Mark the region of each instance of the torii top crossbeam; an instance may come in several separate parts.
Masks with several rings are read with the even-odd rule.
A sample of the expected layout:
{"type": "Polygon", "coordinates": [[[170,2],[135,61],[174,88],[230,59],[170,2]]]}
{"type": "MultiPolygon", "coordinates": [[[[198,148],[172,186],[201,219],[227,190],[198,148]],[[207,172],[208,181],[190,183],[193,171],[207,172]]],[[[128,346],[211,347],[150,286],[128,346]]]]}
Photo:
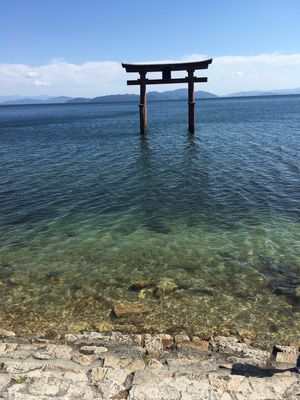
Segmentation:
{"type": "Polygon", "coordinates": [[[194,70],[207,69],[212,62],[212,58],[207,60],[193,62],[177,63],[155,64],[130,64],[122,63],[122,67],[126,69],[126,72],[133,73],[139,73],[140,79],[127,81],[127,85],[140,85],[140,129],[143,134],[146,132],[147,126],[146,97],[146,84],[159,84],[182,83],[188,83],[188,93],[189,115],[189,128],[190,132],[194,132],[195,127],[194,116],[194,82],[207,82],[207,77],[194,77],[194,70]],[[188,76],[183,78],[171,78],[171,71],[187,71],[188,76]],[[162,79],[147,79],[146,74],[149,72],[162,72],[162,79]]]}

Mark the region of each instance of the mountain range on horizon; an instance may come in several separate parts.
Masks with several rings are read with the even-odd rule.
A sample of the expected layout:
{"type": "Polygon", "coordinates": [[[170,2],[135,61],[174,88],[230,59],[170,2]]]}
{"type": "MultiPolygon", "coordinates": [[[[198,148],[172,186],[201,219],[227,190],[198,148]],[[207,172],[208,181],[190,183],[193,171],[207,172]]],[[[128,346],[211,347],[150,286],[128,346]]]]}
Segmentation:
{"type": "MultiPolygon", "coordinates": [[[[22,96],[18,95],[0,96],[0,105],[44,104],[88,103],[126,102],[130,101],[135,102],[139,101],[139,94],[116,94],[114,95],[110,95],[98,96],[93,98],[62,96],[57,96],[53,97],[46,95],[36,96],[22,96]]],[[[219,96],[213,93],[204,91],[195,91],[195,99],[208,99],[217,98],[240,97],[269,96],[278,95],[295,95],[300,94],[300,87],[293,89],[287,89],[267,91],[256,90],[250,91],[244,91],[232,93],[227,95],[219,96]]],[[[185,88],[161,92],[153,91],[147,92],[147,100],[150,101],[173,100],[187,99],[187,89],[185,88]]]]}

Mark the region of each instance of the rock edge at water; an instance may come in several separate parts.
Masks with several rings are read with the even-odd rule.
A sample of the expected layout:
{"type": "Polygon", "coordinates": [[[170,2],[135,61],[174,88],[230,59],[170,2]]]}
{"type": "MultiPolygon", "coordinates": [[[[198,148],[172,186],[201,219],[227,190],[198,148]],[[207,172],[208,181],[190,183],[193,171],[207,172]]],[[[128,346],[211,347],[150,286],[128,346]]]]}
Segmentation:
{"type": "Polygon", "coordinates": [[[206,341],[196,336],[159,334],[132,334],[88,332],[80,334],[67,334],[63,337],[52,332],[51,339],[37,335],[24,339],[0,328],[0,400],[80,400],[117,399],[140,400],[199,400],[214,399],[229,400],[258,399],[262,400],[283,399],[294,400],[300,396],[300,377],[295,368],[300,351],[296,347],[276,345],[271,353],[251,346],[234,336],[227,337],[219,336],[206,341]]]}

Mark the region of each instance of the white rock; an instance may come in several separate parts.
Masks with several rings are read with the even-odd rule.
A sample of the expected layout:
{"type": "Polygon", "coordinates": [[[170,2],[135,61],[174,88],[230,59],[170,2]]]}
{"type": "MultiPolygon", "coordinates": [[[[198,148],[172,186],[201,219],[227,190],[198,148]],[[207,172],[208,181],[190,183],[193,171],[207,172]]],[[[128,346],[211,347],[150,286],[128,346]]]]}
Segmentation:
{"type": "Polygon", "coordinates": [[[74,342],[82,337],[84,335],[78,334],[66,334],[65,337],[64,337],[67,342],[74,342]]]}
{"type": "Polygon", "coordinates": [[[108,368],[98,367],[96,367],[92,369],[91,372],[92,379],[96,381],[100,381],[104,380],[106,373],[107,375],[108,368]]]}
{"type": "Polygon", "coordinates": [[[143,370],[145,367],[145,362],[143,360],[139,359],[134,359],[126,368],[129,373],[132,373],[138,370],[143,370]]]}
{"type": "Polygon", "coordinates": [[[14,332],[5,330],[4,329],[0,329],[0,337],[14,337],[17,335],[14,332]]]}
{"type": "Polygon", "coordinates": [[[163,364],[159,361],[155,359],[150,359],[147,365],[147,369],[148,368],[160,369],[163,368],[163,364]]]}
{"type": "Polygon", "coordinates": [[[10,383],[11,377],[12,376],[1,374],[0,377],[0,394],[4,391],[5,387],[10,383]]]}
{"type": "Polygon", "coordinates": [[[105,380],[110,380],[120,385],[124,385],[127,377],[127,373],[122,369],[108,369],[108,370],[105,376],[105,380]]]}
{"type": "Polygon", "coordinates": [[[55,347],[54,354],[57,359],[58,358],[62,359],[67,360],[71,359],[71,356],[72,348],[66,345],[59,345],[55,347]]]}
{"type": "Polygon", "coordinates": [[[133,384],[133,385],[150,384],[161,384],[162,382],[167,383],[173,380],[172,375],[172,374],[167,371],[155,369],[152,369],[148,368],[150,369],[141,370],[137,370],[134,375],[133,384]]]}
{"type": "Polygon", "coordinates": [[[82,400],[92,400],[96,399],[94,397],[92,388],[85,383],[77,382],[73,382],[75,383],[71,383],[67,391],[67,396],[65,397],[67,400],[76,399],[76,400],[80,398],[82,400]]]}
{"type": "Polygon", "coordinates": [[[127,390],[126,389],[123,385],[120,385],[115,382],[111,381],[106,381],[104,382],[98,382],[96,385],[99,391],[102,396],[102,399],[105,400],[126,399],[128,394],[127,390]]]}
{"type": "Polygon", "coordinates": [[[160,355],[163,351],[163,345],[162,338],[157,336],[153,336],[149,334],[146,334],[144,338],[144,340],[145,348],[148,354],[153,355],[160,355]]]}
{"type": "Polygon", "coordinates": [[[190,340],[190,338],[186,335],[175,335],[174,340],[175,338],[175,343],[178,344],[184,342],[189,342],[190,340]]]}
{"type": "Polygon", "coordinates": [[[62,381],[62,380],[55,377],[47,378],[41,377],[43,378],[30,378],[26,382],[29,394],[38,395],[56,396],[61,390],[60,386],[65,386],[66,389],[67,387],[66,382],[62,381]]]}
{"type": "Polygon", "coordinates": [[[54,358],[54,356],[53,355],[46,352],[37,352],[33,354],[33,356],[35,359],[44,360],[48,360],[52,358],[54,358]]]}
{"type": "Polygon", "coordinates": [[[6,349],[6,344],[4,343],[0,343],[0,353],[1,355],[5,353],[6,349]]]}
{"type": "Polygon", "coordinates": [[[120,359],[119,357],[113,354],[107,354],[104,359],[104,363],[103,365],[104,367],[115,368],[119,365],[121,360],[120,359]]]}
{"type": "Polygon", "coordinates": [[[96,359],[92,356],[89,356],[81,354],[77,354],[72,357],[72,359],[73,361],[83,366],[87,366],[91,365],[94,361],[96,359]]]}
{"type": "Polygon", "coordinates": [[[84,354],[100,354],[108,351],[108,349],[106,347],[102,346],[83,346],[80,348],[80,352],[82,352],[84,354]]]}

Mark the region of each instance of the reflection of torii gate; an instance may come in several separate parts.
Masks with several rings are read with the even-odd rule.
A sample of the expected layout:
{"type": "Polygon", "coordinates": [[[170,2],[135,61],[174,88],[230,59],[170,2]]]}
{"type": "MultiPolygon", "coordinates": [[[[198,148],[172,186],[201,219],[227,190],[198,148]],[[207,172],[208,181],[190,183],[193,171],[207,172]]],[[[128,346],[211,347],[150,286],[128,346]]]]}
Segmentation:
{"type": "Polygon", "coordinates": [[[140,79],[127,81],[127,85],[140,85],[140,130],[143,135],[147,129],[146,89],[146,84],[188,83],[188,101],[189,109],[188,113],[189,117],[189,130],[192,134],[195,129],[194,107],[195,103],[194,94],[194,82],[207,82],[207,77],[194,77],[194,70],[204,69],[208,69],[208,65],[212,63],[212,59],[198,62],[192,62],[168,64],[128,64],[122,63],[122,67],[126,69],[126,72],[134,72],[140,74],[140,79]],[[188,76],[183,78],[171,78],[171,71],[187,71],[188,76]],[[162,79],[147,79],[145,75],[149,72],[162,72],[162,79]]]}

